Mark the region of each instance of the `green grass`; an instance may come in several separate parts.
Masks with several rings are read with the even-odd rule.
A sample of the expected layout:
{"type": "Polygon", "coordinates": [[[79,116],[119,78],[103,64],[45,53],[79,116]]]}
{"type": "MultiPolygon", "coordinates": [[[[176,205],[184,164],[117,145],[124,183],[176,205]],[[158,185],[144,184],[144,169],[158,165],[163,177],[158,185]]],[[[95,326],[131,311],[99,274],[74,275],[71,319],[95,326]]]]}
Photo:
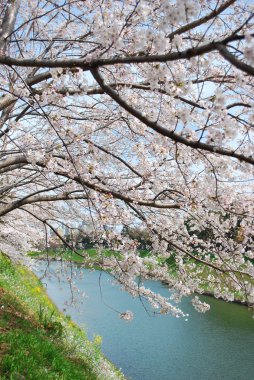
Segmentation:
{"type": "MultiPolygon", "coordinates": [[[[57,249],[49,248],[51,249],[40,251],[36,251],[30,252],[27,254],[31,257],[36,258],[48,258],[60,260],[69,261],[80,263],[83,263],[86,258],[87,259],[91,259],[91,261],[95,261],[100,259],[100,254],[98,254],[98,252],[96,248],[92,248],[84,250],[80,249],[76,251],[79,253],[74,252],[69,249],[57,249]],[[84,257],[81,256],[85,256],[84,260],[84,257]]],[[[121,256],[119,252],[115,252],[109,249],[104,249],[103,252],[103,256],[106,257],[116,256],[118,258],[122,257],[121,256]]]]}
{"type": "Polygon", "coordinates": [[[60,380],[99,380],[110,379],[115,380],[124,379],[123,375],[108,361],[102,355],[100,349],[100,337],[95,337],[94,342],[90,342],[86,337],[85,333],[68,318],[62,315],[48,297],[36,276],[26,268],[12,264],[6,256],[0,253],[0,379],[5,380],[9,379],[14,380],[45,380],[49,379],[60,380]]]}
{"type": "MultiPolygon", "coordinates": [[[[47,333],[35,326],[32,328],[23,320],[12,318],[12,330],[4,334],[0,338],[0,343],[4,349],[3,356],[1,362],[1,367],[2,379],[12,379],[21,378],[34,380],[51,379],[74,379],[95,380],[96,376],[89,367],[80,361],[78,362],[71,358],[68,358],[68,354],[65,350],[64,346],[59,343],[55,343],[49,338],[47,333]]],[[[9,326],[7,325],[5,329],[9,326]]]]}

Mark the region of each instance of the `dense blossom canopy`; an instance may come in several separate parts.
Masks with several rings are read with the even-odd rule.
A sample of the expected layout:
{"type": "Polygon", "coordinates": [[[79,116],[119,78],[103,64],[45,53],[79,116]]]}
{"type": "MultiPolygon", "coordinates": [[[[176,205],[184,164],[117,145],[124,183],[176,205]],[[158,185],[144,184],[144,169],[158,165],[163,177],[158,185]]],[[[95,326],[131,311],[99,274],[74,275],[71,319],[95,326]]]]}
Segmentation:
{"type": "MultiPolygon", "coordinates": [[[[231,302],[236,294],[254,304],[253,232],[254,148],[254,55],[253,2],[236,0],[86,0],[2,0],[0,4],[1,23],[0,28],[0,142],[1,146],[0,169],[1,176],[0,189],[0,249],[13,256],[26,251],[40,240],[47,242],[49,229],[55,231],[60,239],[65,240],[57,228],[58,223],[71,229],[82,223],[90,226],[89,230],[101,254],[100,265],[111,269],[111,273],[132,295],[147,299],[158,312],[182,316],[182,312],[163,297],[152,292],[135,278],[155,278],[168,282],[174,301],[180,301],[181,297],[202,291],[209,285],[217,296],[231,302]],[[149,233],[150,254],[143,259],[139,254],[137,241],[121,231],[136,227],[149,233]],[[104,241],[117,254],[109,259],[102,257],[104,241]]],[[[192,305],[201,312],[209,307],[194,296],[192,305]]],[[[128,311],[120,313],[122,319],[132,319],[132,313],[128,311]]]]}

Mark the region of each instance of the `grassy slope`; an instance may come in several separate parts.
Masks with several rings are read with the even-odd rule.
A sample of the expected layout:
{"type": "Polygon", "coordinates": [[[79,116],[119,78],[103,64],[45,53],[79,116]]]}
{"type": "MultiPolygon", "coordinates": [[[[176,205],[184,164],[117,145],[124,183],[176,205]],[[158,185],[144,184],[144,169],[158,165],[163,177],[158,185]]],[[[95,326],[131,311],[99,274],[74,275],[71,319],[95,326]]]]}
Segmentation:
{"type": "Polygon", "coordinates": [[[115,369],[102,355],[100,351],[100,337],[95,337],[93,344],[86,338],[85,333],[66,317],[63,316],[49,299],[36,276],[26,268],[12,264],[7,257],[0,253],[0,380],[12,379],[39,380],[45,379],[64,380],[109,380],[124,379],[120,372],[115,369]]]}

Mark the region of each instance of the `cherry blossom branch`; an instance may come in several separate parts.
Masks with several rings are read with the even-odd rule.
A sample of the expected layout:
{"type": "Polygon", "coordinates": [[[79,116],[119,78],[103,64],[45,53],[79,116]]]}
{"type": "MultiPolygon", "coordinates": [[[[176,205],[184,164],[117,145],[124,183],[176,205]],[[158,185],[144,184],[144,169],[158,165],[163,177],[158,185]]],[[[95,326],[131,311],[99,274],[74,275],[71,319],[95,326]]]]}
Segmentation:
{"type": "Polygon", "coordinates": [[[211,12],[205,16],[194,21],[177,29],[168,35],[167,38],[172,39],[173,39],[175,35],[179,35],[184,33],[190,30],[192,30],[203,24],[216,17],[237,1],[235,0],[227,0],[226,2],[216,9],[216,8],[211,12]]]}
{"type": "Polygon", "coordinates": [[[244,36],[234,35],[221,40],[211,42],[197,47],[189,48],[185,50],[165,54],[145,55],[137,55],[125,57],[121,56],[119,57],[100,59],[95,59],[91,61],[86,61],[80,58],[76,59],[71,58],[69,59],[43,59],[29,58],[27,59],[15,58],[8,56],[0,55],[0,64],[11,66],[49,68],[80,68],[84,71],[88,71],[94,69],[104,66],[108,66],[120,64],[124,64],[166,62],[170,62],[178,60],[188,60],[194,57],[200,56],[213,51],[219,50],[219,47],[233,41],[237,41],[245,38],[244,36]]]}
{"type": "Polygon", "coordinates": [[[78,251],[71,245],[69,243],[58,231],[47,219],[43,219],[41,218],[36,214],[25,208],[20,207],[21,210],[31,215],[45,225],[49,227],[62,242],[66,246],[73,252],[84,259],[88,257],[84,255],[83,255],[78,251]]]}
{"type": "Polygon", "coordinates": [[[130,170],[139,177],[143,178],[142,177],[142,174],[141,174],[129,164],[123,159],[122,158],[107,150],[99,145],[95,143],[90,140],[86,139],[84,139],[82,140],[89,144],[90,144],[100,150],[116,159],[122,163],[130,170]]]}
{"type": "MultiPolygon", "coordinates": [[[[197,256],[188,251],[178,244],[174,242],[173,241],[161,236],[159,232],[154,228],[152,228],[152,232],[157,235],[160,239],[165,241],[173,247],[184,254],[197,262],[198,262],[219,272],[230,275],[230,273],[236,273],[248,276],[248,277],[253,278],[249,273],[241,271],[242,270],[236,270],[229,268],[223,268],[216,265],[197,256]]],[[[129,204],[129,205],[141,220],[147,223],[147,220],[145,216],[133,205],[129,204]]]]}
{"type": "Polygon", "coordinates": [[[240,70],[252,76],[254,76],[254,69],[253,67],[238,59],[232,54],[229,51],[224,45],[220,44],[218,44],[217,48],[220,53],[223,57],[223,58],[229,62],[234,66],[240,70]]]}
{"type": "Polygon", "coordinates": [[[152,121],[145,116],[139,111],[135,109],[127,103],[124,99],[119,96],[117,92],[113,90],[110,86],[106,85],[102,77],[97,69],[92,69],[91,71],[95,79],[104,91],[124,109],[143,123],[158,133],[176,142],[195,149],[199,149],[207,151],[213,153],[217,153],[224,156],[228,156],[250,164],[254,166],[254,158],[250,157],[247,157],[242,154],[235,153],[233,150],[228,150],[215,146],[210,145],[199,141],[195,141],[189,140],[181,136],[174,132],[167,129],[156,122],[152,121]]]}
{"type": "MultiPolygon", "coordinates": [[[[83,186],[85,186],[100,193],[102,193],[114,198],[124,201],[125,203],[129,203],[138,204],[142,206],[158,208],[165,209],[179,209],[181,205],[175,204],[168,204],[158,203],[154,200],[151,201],[132,198],[124,195],[112,189],[108,189],[97,185],[86,180],[79,176],[73,176],[64,171],[56,170],[53,172],[57,175],[70,179],[83,186]]],[[[29,162],[23,154],[18,156],[9,158],[0,163],[0,170],[15,164],[28,164],[29,162]]],[[[0,216],[7,214],[10,211],[21,206],[22,205],[27,203],[40,202],[39,198],[34,197],[30,202],[26,200],[22,203],[22,201],[17,201],[12,205],[8,205],[3,207],[0,211],[0,216]],[[19,202],[21,202],[22,204],[20,206],[19,202]]],[[[42,167],[47,167],[43,162],[37,162],[36,164],[42,167]]],[[[65,200],[70,198],[63,195],[65,200]]],[[[62,195],[58,197],[60,199],[62,195]]],[[[45,196],[45,201],[47,200],[45,196]]]]}
{"type": "Polygon", "coordinates": [[[24,198],[8,204],[0,209],[0,216],[6,215],[8,213],[18,208],[21,208],[21,206],[37,203],[42,202],[49,202],[64,201],[69,200],[67,201],[76,200],[86,200],[87,198],[84,194],[78,195],[73,194],[73,192],[68,192],[70,193],[65,193],[56,195],[34,196],[29,196],[29,195],[24,198]]]}

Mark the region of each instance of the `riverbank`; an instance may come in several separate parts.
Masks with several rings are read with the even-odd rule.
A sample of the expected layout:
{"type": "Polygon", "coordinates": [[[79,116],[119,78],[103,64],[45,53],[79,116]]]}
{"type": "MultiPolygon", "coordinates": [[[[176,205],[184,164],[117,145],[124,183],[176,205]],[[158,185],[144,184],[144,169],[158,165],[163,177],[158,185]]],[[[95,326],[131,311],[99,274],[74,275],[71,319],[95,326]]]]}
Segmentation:
{"type": "Polygon", "coordinates": [[[19,265],[15,265],[4,255],[0,252],[0,365],[0,380],[14,379],[37,380],[48,378],[66,380],[125,380],[124,376],[103,356],[100,349],[101,337],[96,335],[93,342],[89,341],[83,331],[67,317],[61,313],[49,298],[37,277],[26,268],[19,265]]]}
{"type": "MultiPolygon", "coordinates": [[[[45,261],[62,261],[71,262],[79,265],[80,263],[83,267],[97,269],[101,269],[100,260],[100,256],[95,248],[91,248],[84,250],[78,250],[77,252],[73,252],[69,250],[58,250],[50,249],[46,251],[38,251],[30,252],[29,256],[35,259],[45,261]]],[[[247,307],[251,306],[242,292],[238,292],[234,293],[234,300],[226,301],[221,295],[215,296],[212,284],[209,280],[207,275],[211,274],[216,278],[217,275],[214,269],[212,273],[210,268],[209,273],[205,267],[201,275],[203,280],[203,286],[201,287],[201,291],[196,294],[204,295],[218,299],[228,302],[238,304],[247,307]]],[[[111,257],[118,255],[119,260],[121,255],[117,252],[114,252],[108,249],[104,249],[103,251],[104,261],[103,259],[104,268],[107,272],[106,263],[106,259],[110,260],[111,257]]],[[[175,276],[174,261],[171,259],[167,262],[170,272],[173,277],[175,276]]],[[[140,253],[141,257],[149,256],[149,251],[145,250],[141,250],[140,253]]],[[[162,281],[166,285],[170,284],[166,281],[162,281]]]]}

